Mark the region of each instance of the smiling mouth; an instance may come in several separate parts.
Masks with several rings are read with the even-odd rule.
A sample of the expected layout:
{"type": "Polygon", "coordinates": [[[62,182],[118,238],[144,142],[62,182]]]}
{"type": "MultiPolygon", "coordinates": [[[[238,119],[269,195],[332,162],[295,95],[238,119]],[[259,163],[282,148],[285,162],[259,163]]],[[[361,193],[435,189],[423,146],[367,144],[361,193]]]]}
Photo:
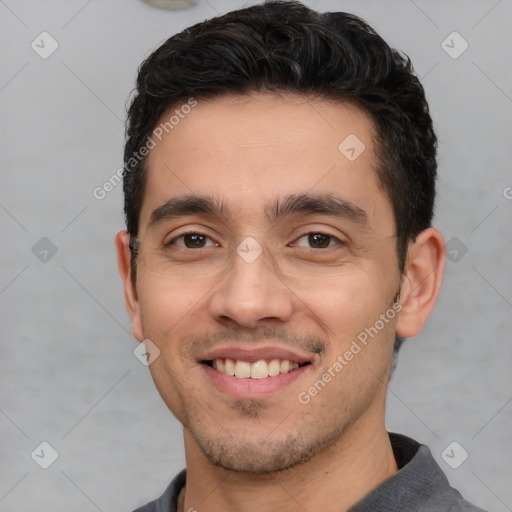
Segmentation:
{"type": "Polygon", "coordinates": [[[281,374],[286,374],[312,363],[309,362],[300,363],[284,359],[272,359],[268,360],[262,359],[254,362],[250,362],[241,360],[236,360],[228,358],[215,358],[217,359],[201,361],[202,363],[214,369],[223,374],[241,379],[263,379],[275,377],[281,374]]]}

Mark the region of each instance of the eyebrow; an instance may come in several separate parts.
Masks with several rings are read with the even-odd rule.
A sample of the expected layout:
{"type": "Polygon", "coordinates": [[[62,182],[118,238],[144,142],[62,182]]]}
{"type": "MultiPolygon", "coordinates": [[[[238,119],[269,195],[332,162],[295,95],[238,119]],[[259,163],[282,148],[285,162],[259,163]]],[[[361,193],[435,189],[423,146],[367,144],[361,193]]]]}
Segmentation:
{"type": "Polygon", "coordinates": [[[272,222],[276,222],[289,215],[307,215],[322,214],[350,221],[364,227],[368,227],[368,218],[365,211],[353,203],[345,199],[334,193],[329,194],[294,194],[286,196],[284,199],[277,198],[265,208],[267,219],[272,222]]]}
{"type": "MultiPolygon", "coordinates": [[[[274,223],[288,216],[295,215],[317,215],[322,214],[349,221],[358,225],[362,228],[368,228],[368,218],[366,212],[358,206],[334,193],[326,194],[314,194],[305,193],[301,194],[292,194],[281,198],[277,198],[266,204],[264,209],[267,220],[274,223]]],[[[213,196],[191,194],[173,197],[155,209],[151,214],[148,224],[148,229],[164,221],[186,216],[201,215],[215,216],[226,220],[233,216],[225,203],[213,196]]]]}
{"type": "Polygon", "coordinates": [[[228,211],[223,202],[212,196],[196,195],[185,195],[172,198],[168,200],[153,211],[148,222],[148,229],[163,221],[185,216],[200,215],[212,215],[223,218],[228,217],[228,211]]]}

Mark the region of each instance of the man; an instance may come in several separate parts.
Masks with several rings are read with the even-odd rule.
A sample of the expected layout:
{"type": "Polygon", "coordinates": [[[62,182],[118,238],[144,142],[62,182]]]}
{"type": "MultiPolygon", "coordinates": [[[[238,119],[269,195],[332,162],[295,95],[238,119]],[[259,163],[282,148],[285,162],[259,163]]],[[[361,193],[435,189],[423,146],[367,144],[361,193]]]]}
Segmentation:
{"type": "Polygon", "coordinates": [[[387,385],[401,340],[418,334],[432,311],[439,292],[444,264],[444,242],[441,233],[431,226],[436,178],[436,139],[423,90],[408,60],[389,47],[363,20],[346,13],[317,13],[296,2],[268,2],[200,23],[169,39],[142,64],[128,118],[124,183],[127,229],[116,236],[119,266],[135,338],[145,344],[150,370],[160,395],[184,428],[186,464],[161,497],[137,511],[430,511],[478,511],[451,487],[427,447],[405,436],[386,432],[384,418],[387,385]]]}

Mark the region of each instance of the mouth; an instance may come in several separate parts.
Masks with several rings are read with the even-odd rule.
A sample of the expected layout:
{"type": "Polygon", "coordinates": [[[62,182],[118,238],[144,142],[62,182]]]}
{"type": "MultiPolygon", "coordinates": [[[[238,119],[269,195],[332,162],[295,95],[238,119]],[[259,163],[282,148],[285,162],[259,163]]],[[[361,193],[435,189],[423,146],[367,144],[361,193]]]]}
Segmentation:
{"type": "Polygon", "coordinates": [[[199,367],[203,369],[204,375],[213,387],[222,393],[237,397],[250,399],[267,398],[276,393],[283,390],[294,382],[313,371],[314,361],[310,354],[301,354],[283,347],[254,347],[250,348],[242,347],[226,347],[214,350],[204,355],[198,359],[199,367]]]}
{"type": "Polygon", "coordinates": [[[287,374],[312,363],[308,361],[304,362],[295,361],[288,359],[261,359],[253,362],[228,358],[214,358],[216,359],[200,361],[202,363],[222,374],[240,379],[266,379],[276,377],[283,374],[287,374]]]}

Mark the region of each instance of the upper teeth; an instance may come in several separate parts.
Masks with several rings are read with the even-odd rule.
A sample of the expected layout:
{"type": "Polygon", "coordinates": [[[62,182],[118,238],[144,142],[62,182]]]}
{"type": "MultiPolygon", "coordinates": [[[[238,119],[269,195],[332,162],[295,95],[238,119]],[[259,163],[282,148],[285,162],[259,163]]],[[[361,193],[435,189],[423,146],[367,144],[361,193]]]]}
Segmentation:
{"type": "Polygon", "coordinates": [[[259,360],[252,363],[240,360],[224,359],[217,358],[213,360],[213,368],[225,374],[239,378],[247,378],[260,379],[279,375],[281,373],[286,373],[299,367],[299,363],[286,360],[273,359],[267,362],[266,360],[259,360]]]}

